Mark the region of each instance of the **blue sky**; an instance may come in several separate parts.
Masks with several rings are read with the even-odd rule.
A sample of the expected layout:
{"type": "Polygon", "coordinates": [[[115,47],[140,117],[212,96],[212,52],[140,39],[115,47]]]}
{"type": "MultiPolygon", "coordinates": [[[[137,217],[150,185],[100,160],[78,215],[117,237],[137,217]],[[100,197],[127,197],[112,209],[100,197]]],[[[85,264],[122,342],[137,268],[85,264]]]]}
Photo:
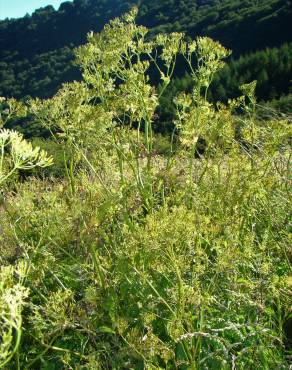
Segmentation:
{"type": "Polygon", "coordinates": [[[58,8],[62,2],[69,1],[67,0],[0,0],[0,19],[5,19],[6,17],[11,18],[15,18],[24,16],[27,13],[31,14],[35,9],[49,5],[53,5],[55,9],[59,9],[58,8]]]}

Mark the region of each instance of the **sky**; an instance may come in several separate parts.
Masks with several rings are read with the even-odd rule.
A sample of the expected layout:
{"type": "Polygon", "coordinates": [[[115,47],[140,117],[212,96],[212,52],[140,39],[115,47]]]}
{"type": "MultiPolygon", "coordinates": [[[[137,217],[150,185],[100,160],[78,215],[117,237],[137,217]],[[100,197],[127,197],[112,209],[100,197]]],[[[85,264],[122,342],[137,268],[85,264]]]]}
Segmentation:
{"type": "Polygon", "coordinates": [[[0,19],[5,19],[6,17],[10,18],[14,18],[23,17],[27,13],[31,14],[35,9],[49,5],[53,5],[55,9],[59,9],[58,8],[62,2],[69,1],[67,0],[0,0],[0,19]]]}

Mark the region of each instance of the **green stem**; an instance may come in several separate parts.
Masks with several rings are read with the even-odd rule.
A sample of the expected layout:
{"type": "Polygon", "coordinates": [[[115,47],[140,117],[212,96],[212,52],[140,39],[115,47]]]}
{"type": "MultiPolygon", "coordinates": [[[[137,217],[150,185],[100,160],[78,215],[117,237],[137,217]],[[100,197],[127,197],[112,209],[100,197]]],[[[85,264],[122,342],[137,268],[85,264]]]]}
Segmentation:
{"type": "Polygon", "coordinates": [[[91,244],[90,248],[91,252],[92,259],[97,273],[99,278],[100,282],[102,288],[105,288],[105,279],[100,262],[97,256],[97,251],[95,250],[93,245],[91,244]]]}
{"type": "Polygon", "coordinates": [[[2,177],[0,177],[0,187],[11,175],[12,177],[12,174],[16,171],[17,167],[14,167],[8,174],[2,177]]]}
{"type": "Polygon", "coordinates": [[[73,194],[74,194],[73,188],[72,187],[71,178],[69,170],[67,163],[67,161],[65,151],[63,153],[63,161],[65,169],[66,176],[68,181],[70,185],[72,195],[73,194]]]}
{"type": "Polygon", "coordinates": [[[20,317],[18,325],[19,326],[15,328],[16,332],[16,338],[15,345],[12,352],[10,354],[4,361],[5,362],[0,363],[0,369],[7,365],[12,359],[17,352],[18,349],[20,345],[22,333],[21,327],[22,325],[22,321],[21,317],[20,317]]]}

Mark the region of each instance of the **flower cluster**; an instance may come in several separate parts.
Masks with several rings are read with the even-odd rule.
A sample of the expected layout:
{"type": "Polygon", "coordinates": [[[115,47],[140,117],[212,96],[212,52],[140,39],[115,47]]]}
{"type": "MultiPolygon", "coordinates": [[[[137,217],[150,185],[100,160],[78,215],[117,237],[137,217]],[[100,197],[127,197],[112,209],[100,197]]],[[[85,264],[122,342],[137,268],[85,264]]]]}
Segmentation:
{"type": "Polygon", "coordinates": [[[47,156],[47,153],[38,147],[33,148],[32,144],[24,139],[21,134],[13,130],[1,129],[0,132],[0,185],[12,175],[15,171],[20,170],[27,170],[32,169],[36,167],[45,167],[50,166],[53,162],[52,157],[47,156]],[[8,154],[11,163],[8,169],[7,168],[6,160],[7,156],[6,154],[8,154]]]}

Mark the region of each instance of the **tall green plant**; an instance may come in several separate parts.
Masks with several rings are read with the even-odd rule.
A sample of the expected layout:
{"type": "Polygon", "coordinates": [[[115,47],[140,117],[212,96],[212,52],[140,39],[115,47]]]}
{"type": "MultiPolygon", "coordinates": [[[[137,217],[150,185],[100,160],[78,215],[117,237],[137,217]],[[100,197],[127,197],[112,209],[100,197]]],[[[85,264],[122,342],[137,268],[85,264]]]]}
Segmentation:
{"type": "MultiPolygon", "coordinates": [[[[230,52],[207,37],[187,42],[182,34],[159,35],[150,40],[146,29],[135,24],[136,9],[122,18],[113,20],[100,34],[89,34],[87,43],[76,51],[85,81],[65,84],[55,97],[47,100],[31,100],[25,109],[52,131],[52,137],[64,151],[64,179],[33,179],[17,186],[17,193],[7,194],[4,210],[0,207],[1,219],[0,242],[12,253],[3,256],[4,263],[21,255],[30,263],[24,284],[32,290],[26,313],[21,347],[12,340],[19,327],[10,329],[9,321],[4,331],[9,339],[1,354],[8,368],[17,368],[136,369],[254,369],[286,368],[284,320],[289,314],[290,273],[291,269],[288,242],[289,227],[286,206],[291,199],[288,176],[290,128],[286,120],[260,122],[254,114],[254,83],[243,86],[243,96],[226,104],[207,102],[207,92],[214,75],[223,65],[223,60],[230,52]],[[153,125],[160,101],[161,92],[169,86],[179,53],[185,57],[193,80],[193,91],[176,96],[176,151],[170,149],[165,156],[155,153],[153,125]],[[161,79],[160,93],[151,84],[149,68],[156,68],[161,79]],[[205,139],[205,153],[198,159],[194,158],[199,139],[205,139]]],[[[14,157],[28,160],[15,167],[26,167],[46,163],[45,159],[16,133],[2,130],[4,171],[9,168],[13,169],[14,157]],[[15,137],[16,148],[8,141],[15,137]],[[22,151],[28,155],[13,155],[22,151]]],[[[8,308],[3,306],[3,318],[7,317],[8,308]]]]}

